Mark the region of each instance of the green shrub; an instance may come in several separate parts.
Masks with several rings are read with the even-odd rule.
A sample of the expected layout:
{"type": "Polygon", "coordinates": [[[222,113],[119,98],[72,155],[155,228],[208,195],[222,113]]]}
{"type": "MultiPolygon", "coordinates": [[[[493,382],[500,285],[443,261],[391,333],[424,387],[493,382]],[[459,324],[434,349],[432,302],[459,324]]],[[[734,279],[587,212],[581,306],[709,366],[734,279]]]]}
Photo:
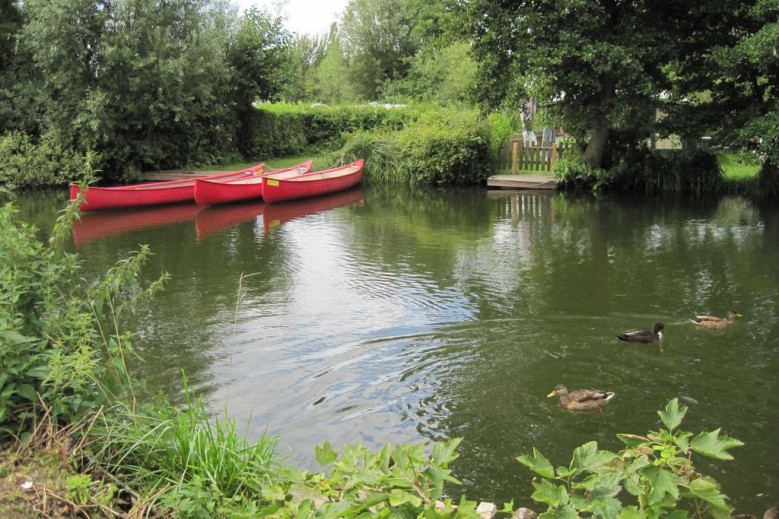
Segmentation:
{"type": "MultiPolygon", "coordinates": [[[[162,281],[155,283],[145,291],[129,294],[127,288],[133,286],[135,276],[150,253],[146,248],[119,263],[102,278],[84,288],[77,256],[39,242],[32,227],[15,220],[16,210],[12,204],[6,204],[0,210],[0,304],[0,436],[24,434],[44,411],[53,419],[72,422],[129,387],[125,361],[132,351],[130,336],[116,327],[123,311],[130,311],[141,298],[150,297],[162,281]]],[[[66,222],[73,221],[76,205],[71,204],[57,223],[51,242],[57,244],[70,229],[66,222]]]]}
{"type": "Polygon", "coordinates": [[[82,177],[82,169],[86,156],[73,150],[65,149],[59,144],[59,140],[51,133],[44,135],[39,143],[35,143],[30,136],[22,132],[16,131],[0,136],[0,185],[5,185],[12,189],[19,188],[31,188],[55,185],[66,185],[82,177]]]}
{"type": "Polygon", "coordinates": [[[618,453],[600,450],[594,441],[575,448],[570,465],[556,468],[535,448],[532,455],[522,455],[517,459],[543,479],[533,483],[535,490],[531,498],[549,507],[541,517],[578,517],[587,516],[628,519],[647,517],[672,517],[682,519],[689,517],[730,517],[732,510],[715,480],[696,472],[692,459],[693,454],[724,460],[733,459],[727,451],[744,443],[720,434],[720,429],[695,435],[678,429],[687,411],[687,407],[678,405],[678,399],[673,399],[658,414],[664,427],[645,436],[626,434],[617,435],[627,447],[618,453]]]}
{"type": "Polygon", "coordinates": [[[494,159],[490,152],[491,146],[489,126],[487,122],[478,118],[476,112],[466,110],[441,109],[427,112],[398,131],[372,132],[368,133],[362,132],[349,136],[346,144],[340,152],[341,160],[347,162],[359,157],[366,158],[366,178],[371,182],[417,185],[462,185],[482,183],[493,171],[494,159]]]}

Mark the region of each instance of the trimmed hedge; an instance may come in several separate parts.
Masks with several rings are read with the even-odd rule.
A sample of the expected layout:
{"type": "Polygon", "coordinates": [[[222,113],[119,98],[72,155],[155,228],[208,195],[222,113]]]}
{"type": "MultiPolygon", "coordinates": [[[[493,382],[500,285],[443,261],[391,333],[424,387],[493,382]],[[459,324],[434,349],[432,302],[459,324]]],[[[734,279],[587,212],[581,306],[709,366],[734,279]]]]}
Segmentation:
{"type": "Polygon", "coordinates": [[[245,157],[276,157],[299,154],[316,150],[331,150],[341,148],[345,143],[347,134],[362,131],[398,130],[419,117],[420,112],[418,108],[395,106],[387,108],[381,105],[323,106],[312,106],[300,104],[277,103],[260,105],[255,112],[250,138],[243,140],[249,143],[249,148],[240,150],[245,157]]]}

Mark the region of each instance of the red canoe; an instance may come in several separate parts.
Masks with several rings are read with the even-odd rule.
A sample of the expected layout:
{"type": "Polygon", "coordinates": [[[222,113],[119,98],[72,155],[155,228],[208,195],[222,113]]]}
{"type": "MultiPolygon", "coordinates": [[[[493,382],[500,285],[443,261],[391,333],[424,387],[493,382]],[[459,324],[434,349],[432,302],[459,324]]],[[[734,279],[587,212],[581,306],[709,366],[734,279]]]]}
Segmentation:
{"type": "Polygon", "coordinates": [[[262,197],[268,203],[304,198],[345,190],[359,183],[362,177],[364,159],[359,160],[344,166],[321,171],[308,173],[289,178],[277,177],[273,174],[263,175],[262,180],[262,197]]]}
{"type": "MultiPolygon", "coordinates": [[[[186,202],[194,200],[194,192],[196,178],[113,187],[98,187],[90,186],[85,193],[85,200],[80,207],[80,211],[91,211],[129,207],[135,207],[186,202]]],[[[264,169],[263,163],[238,171],[226,172],[199,178],[206,178],[217,181],[223,182],[252,176],[264,169]]],[[[70,184],[70,200],[75,200],[82,190],[78,184],[70,184]]]]}
{"type": "Polygon", "coordinates": [[[262,176],[273,174],[274,177],[284,175],[284,178],[310,172],[313,162],[309,160],[298,165],[273,171],[234,180],[224,181],[217,179],[200,178],[195,180],[194,195],[195,202],[199,205],[214,205],[249,200],[260,200],[262,196],[262,176]]]}

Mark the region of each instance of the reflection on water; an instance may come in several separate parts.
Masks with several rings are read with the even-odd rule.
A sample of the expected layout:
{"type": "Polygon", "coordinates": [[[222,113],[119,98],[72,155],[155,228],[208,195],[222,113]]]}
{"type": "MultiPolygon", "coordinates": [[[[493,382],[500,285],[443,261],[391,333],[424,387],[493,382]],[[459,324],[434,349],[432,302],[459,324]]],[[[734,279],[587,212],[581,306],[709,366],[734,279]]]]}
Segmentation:
{"type": "Polygon", "coordinates": [[[574,198],[558,194],[439,190],[413,192],[365,189],[326,198],[278,205],[250,204],[210,208],[144,228],[124,229],[125,221],[143,222],[141,215],[108,226],[119,231],[82,241],[73,233],[87,272],[100,272],[143,242],[155,253],[145,274],[150,280],[167,270],[174,279],[133,326],[139,330],[138,347],[147,362],[136,367],[150,387],[179,397],[182,369],[193,386],[206,395],[214,413],[225,409],[255,437],[267,430],[282,437],[282,451],[303,467],[314,468],[313,447],[326,440],[336,445],[359,441],[376,448],[387,442],[464,438],[455,471],[469,497],[527,503],[532,475],[514,459],[536,446],[556,464],[567,464],[574,447],[595,438],[603,448],[619,449],[616,433],[644,433],[659,426],[656,411],[677,396],[690,406],[684,427],[695,432],[717,428],[745,442],[731,462],[699,462],[701,469],[720,480],[740,511],[758,513],[777,502],[779,465],[773,440],[779,419],[777,295],[779,291],[779,210],[732,197],[703,203],[640,199],[574,198]],[[571,413],[544,397],[558,384],[615,391],[618,397],[601,413],[571,413]],[[698,330],[688,319],[699,313],[723,314],[732,307],[745,315],[723,335],[698,330]],[[618,342],[616,332],[666,322],[666,338],[658,346],[618,342]]]}

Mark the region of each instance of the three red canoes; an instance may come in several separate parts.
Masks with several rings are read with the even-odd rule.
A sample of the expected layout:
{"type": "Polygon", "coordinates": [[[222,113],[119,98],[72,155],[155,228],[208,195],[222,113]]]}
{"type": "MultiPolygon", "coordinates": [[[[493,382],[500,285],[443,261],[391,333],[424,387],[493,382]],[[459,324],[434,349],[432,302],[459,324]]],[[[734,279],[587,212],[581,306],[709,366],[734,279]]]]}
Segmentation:
{"type": "MultiPolygon", "coordinates": [[[[80,207],[80,211],[92,211],[108,209],[188,202],[194,200],[194,194],[195,178],[187,179],[113,187],[89,187],[85,193],[85,200],[80,207]]],[[[243,170],[201,177],[220,182],[224,182],[253,176],[263,171],[266,166],[262,163],[243,170]]],[[[80,186],[76,184],[70,184],[70,200],[74,200],[81,192],[80,186]]]]}
{"type": "Polygon", "coordinates": [[[315,196],[347,189],[359,183],[362,177],[364,160],[360,159],[350,164],[322,171],[312,172],[290,177],[272,174],[262,175],[262,196],[265,202],[269,203],[315,196]]]}
{"type": "Polygon", "coordinates": [[[262,196],[262,176],[269,175],[280,178],[287,178],[310,172],[314,161],[309,160],[298,165],[269,172],[262,172],[257,175],[224,181],[220,179],[201,178],[195,179],[194,192],[195,202],[199,205],[212,205],[249,200],[260,200],[262,196]]]}

